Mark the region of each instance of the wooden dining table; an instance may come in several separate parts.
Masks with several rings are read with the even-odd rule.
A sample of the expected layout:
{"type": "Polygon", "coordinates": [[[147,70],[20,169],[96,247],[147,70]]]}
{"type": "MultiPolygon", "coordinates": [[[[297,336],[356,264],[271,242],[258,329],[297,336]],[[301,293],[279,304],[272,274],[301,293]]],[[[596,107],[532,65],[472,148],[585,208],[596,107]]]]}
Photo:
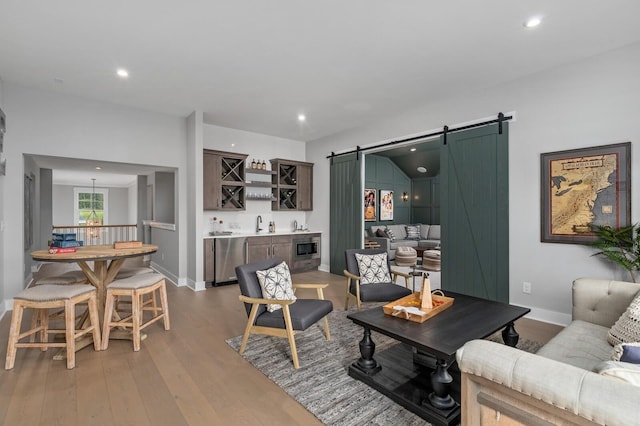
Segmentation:
{"type": "MultiPolygon", "coordinates": [[[[31,255],[33,260],[47,262],[76,263],[84,273],[87,279],[97,290],[98,307],[100,322],[103,318],[106,299],[106,286],[113,281],[127,258],[139,257],[156,252],[158,247],[152,244],[144,244],[140,247],[132,248],[115,248],[111,245],[94,245],[78,247],[76,252],[70,253],[50,253],[48,249],[33,251],[31,255]]],[[[110,334],[110,339],[131,339],[131,332],[125,332],[119,333],[115,331],[110,334]]],[[[77,350],[85,346],[79,342],[76,346],[77,350]]],[[[89,345],[92,339],[86,339],[89,345]]],[[[63,358],[57,355],[54,359],[63,358]]]]}

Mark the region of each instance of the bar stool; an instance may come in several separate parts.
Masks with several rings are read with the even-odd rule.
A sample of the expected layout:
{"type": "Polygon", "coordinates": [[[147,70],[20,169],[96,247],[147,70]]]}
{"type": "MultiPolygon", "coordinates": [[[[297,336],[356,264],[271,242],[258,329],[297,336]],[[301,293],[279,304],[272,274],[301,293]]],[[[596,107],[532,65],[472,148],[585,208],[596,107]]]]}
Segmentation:
{"type": "Polygon", "coordinates": [[[132,329],[134,351],[140,351],[140,331],[155,322],[163,319],[165,330],[170,330],[170,325],[165,280],[164,276],[156,272],[135,275],[128,278],[114,281],[107,286],[105,311],[104,315],[102,349],[108,349],[110,330],[117,327],[128,327],[132,329]],[[123,296],[131,298],[131,314],[123,318],[119,318],[113,307],[117,302],[118,298],[123,296]],[[144,323],[143,311],[153,311],[153,317],[144,323]],[[155,291],[159,291],[161,306],[157,306],[155,295],[155,291]],[[152,294],[151,299],[145,304],[142,300],[145,294],[152,294]]]}
{"type": "Polygon", "coordinates": [[[17,348],[32,348],[37,347],[44,351],[51,347],[66,347],[67,359],[67,368],[72,370],[75,366],[75,345],[76,339],[88,333],[92,333],[95,350],[100,350],[100,335],[96,293],[95,288],[89,285],[50,285],[46,284],[26,289],[14,297],[5,368],[8,370],[14,367],[17,348]],[[75,308],[77,303],[87,302],[89,311],[90,325],[84,328],[76,330],[75,321],[75,308]],[[49,329],[49,320],[48,309],[64,307],[65,330],[49,329]],[[34,309],[35,320],[28,331],[20,333],[23,314],[26,308],[34,309]],[[48,342],[48,335],[65,333],[65,342],[48,342]],[[30,336],[30,342],[19,342],[22,338],[30,336]],[[36,333],[40,333],[40,342],[34,342],[36,333]]]}

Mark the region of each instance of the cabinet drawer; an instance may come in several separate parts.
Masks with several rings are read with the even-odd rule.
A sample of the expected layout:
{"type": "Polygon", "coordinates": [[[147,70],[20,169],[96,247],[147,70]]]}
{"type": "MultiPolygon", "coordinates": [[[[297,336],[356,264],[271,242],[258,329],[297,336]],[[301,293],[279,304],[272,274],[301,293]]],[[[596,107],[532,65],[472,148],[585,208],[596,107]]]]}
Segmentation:
{"type": "Polygon", "coordinates": [[[307,260],[299,260],[294,262],[293,265],[293,271],[296,272],[300,272],[314,270],[318,268],[320,264],[320,259],[309,259],[307,260]]]}

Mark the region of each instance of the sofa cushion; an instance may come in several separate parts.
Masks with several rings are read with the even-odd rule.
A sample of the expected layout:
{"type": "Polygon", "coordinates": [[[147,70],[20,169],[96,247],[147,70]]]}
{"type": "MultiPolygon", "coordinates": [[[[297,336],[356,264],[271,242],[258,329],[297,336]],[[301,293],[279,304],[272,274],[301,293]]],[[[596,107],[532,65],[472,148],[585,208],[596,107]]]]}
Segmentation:
{"type": "MultiPolygon", "coordinates": [[[[385,229],[385,226],[373,225],[368,228],[368,233],[370,237],[375,237],[380,235],[377,235],[378,231],[380,231],[380,229],[383,233],[385,229]]],[[[386,237],[386,235],[381,235],[382,237],[386,237]]]]}
{"type": "Polygon", "coordinates": [[[559,333],[537,352],[536,354],[587,370],[592,371],[600,362],[611,359],[612,349],[607,340],[608,328],[598,325],[579,320],[575,320],[568,326],[559,333]]]}
{"type": "Polygon", "coordinates": [[[418,241],[412,240],[395,240],[389,244],[389,248],[393,250],[397,250],[399,246],[400,247],[417,247],[418,245],[418,241]]]}
{"type": "Polygon", "coordinates": [[[426,239],[433,240],[440,240],[441,238],[441,226],[439,225],[432,225],[429,227],[428,238],[426,239]]]}
{"type": "Polygon", "coordinates": [[[388,225],[387,228],[388,229],[392,230],[396,238],[397,239],[402,240],[406,239],[407,236],[404,224],[394,224],[392,225],[388,225]]]}
{"type": "Polygon", "coordinates": [[[622,343],[636,342],[640,341],[640,293],[633,300],[625,311],[611,328],[608,333],[608,340],[611,345],[616,345],[622,343]]]}
{"type": "Polygon", "coordinates": [[[432,249],[440,247],[440,240],[421,240],[417,243],[419,247],[428,249],[432,249]]]}
{"type": "Polygon", "coordinates": [[[407,225],[405,228],[407,236],[406,239],[409,240],[419,240],[421,239],[420,234],[420,225],[407,225]]]}
{"type": "Polygon", "coordinates": [[[420,224],[420,235],[421,239],[428,239],[429,230],[431,225],[425,224],[420,224]]]}
{"type": "Polygon", "coordinates": [[[386,233],[383,228],[378,228],[376,231],[374,236],[379,237],[386,237],[387,234],[386,233]]]}

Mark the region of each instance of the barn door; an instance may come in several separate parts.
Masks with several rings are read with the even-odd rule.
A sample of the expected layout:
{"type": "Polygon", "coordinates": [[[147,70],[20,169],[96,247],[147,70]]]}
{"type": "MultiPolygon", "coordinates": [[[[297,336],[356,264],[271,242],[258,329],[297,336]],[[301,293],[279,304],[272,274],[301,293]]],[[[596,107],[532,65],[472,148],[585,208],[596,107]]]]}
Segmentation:
{"type": "Polygon", "coordinates": [[[362,206],[361,175],[362,155],[351,154],[334,158],[330,170],[330,272],[336,274],[342,274],[345,267],[345,249],[362,248],[362,223],[363,217],[362,206]]]}
{"type": "Polygon", "coordinates": [[[498,124],[449,134],[441,137],[441,190],[442,288],[465,294],[503,302],[509,302],[509,243],[508,202],[508,123],[502,123],[502,134],[498,130],[498,124]]]}

